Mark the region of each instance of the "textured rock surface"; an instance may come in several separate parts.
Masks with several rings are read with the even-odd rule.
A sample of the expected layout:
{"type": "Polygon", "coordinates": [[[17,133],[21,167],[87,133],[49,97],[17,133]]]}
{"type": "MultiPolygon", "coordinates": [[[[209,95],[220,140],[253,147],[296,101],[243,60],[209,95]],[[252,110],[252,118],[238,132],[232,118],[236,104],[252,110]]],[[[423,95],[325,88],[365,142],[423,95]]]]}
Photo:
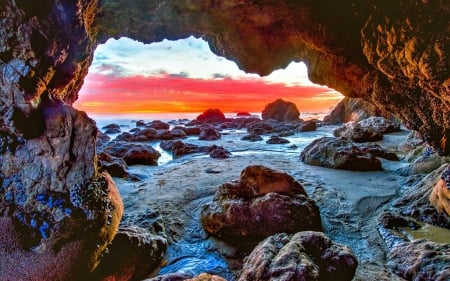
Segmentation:
{"type": "Polygon", "coordinates": [[[90,278],[93,280],[100,280],[105,281],[112,280],[117,281],[140,280],[146,277],[159,266],[163,258],[167,245],[166,239],[156,235],[145,229],[138,227],[120,227],[112,243],[108,246],[109,252],[105,254],[99,266],[90,278]]]}
{"type": "Polygon", "coordinates": [[[444,213],[448,216],[450,216],[450,187],[449,180],[450,168],[450,164],[444,171],[441,175],[440,178],[434,186],[429,198],[430,202],[436,209],[439,213],[444,213]]]}
{"type": "Polygon", "coordinates": [[[226,120],[225,116],[220,109],[214,108],[216,109],[208,109],[198,116],[197,115],[196,120],[201,122],[204,123],[221,123],[225,121],[226,120]]]}
{"type": "Polygon", "coordinates": [[[202,225],[207,232],[237,246],[245,246],[259,241],[267,236],[282,232],[292,233],[304,230],[322,230],[319,210],[314,200],[309,198],[301,185],[288,175],[282,172],[272,170],[263,166],[249,166],[243,170],[239,181],[226,183],[219,187],[213,201],[202,207],[201,218],[202,225]]]}
{"type": "MultiPolygon", "coordinates": [[[[107,0],[101,2],[84,0],[51,0],[40,3],[18,0],[2,0],[0,4],[0,168],[1,186],[0,211],[5,223],[32,229],[34,224],[39,228],[28,233],[45,239],[59,236],[60,231],[71,231],[71,227],[62,228],[55,227],[67,218],[53,208],[55,193],[60,200],[57,204],[73,211],[78,208],[83,221],[93,216],[100,218],[109,209],[108,192],[97,176],[95,164],[95,126],[90,119],[70,107],[75,100],[92,59],[95,45],[111,37],[127,36],[147,43],[196,35],[208,40],[213,51],[238,62],[239,66],[246,71],[267,74],[276,68],[283,67],[293,60],[307,62],[310,80],[335,88],[347,96],[364,98],[382,109],[394,112],[411,128],[419,131],[424,138],[446,155],[450,155],[449,58],[450,3],[446,1],[414,1],[400,0],[381,3],[377,0],[361,2],[349,1],[244,1],[141,1],[107,0]],[[95,212],[92,204],[81,205],[68,197],[80,198],[87,194],[104,203],[95,206],[104,206],[95,212]],[[34,215],[39,217],[39,224],[35,224],[34,215]]],[[[9,254],[20,250],[8,248],[9,254]]]]}
{"type": "Polygon", "coordinates": [[[352,280],[358,263],[350,248],[343,245],[334,243],[321,232],[305,231],[289,236],[283,233],[272,236],[267,238],[256,246],[254,250],[245,258],[243,268],[237,280],[242,281],[257,281],[280,280],[286,281],[307,280],[313,281],[316,280],[352,280]]]}
{"type": "Polygon", "coordinates": [[[391,250],[388,256],[388,265],[393,272],[407,280],[450,280],[450,244],[441,244],[421,239],[410,242],[400,243],[391,250]]]}
{"type": "Polygon", "coordinates": [[[447,35],[450,29],[450,4],[445,1],[413,1],[399,0],[382,3],[377,0],[358,2],[346,0],[332,3],[326,0],[314,1],[266,1],[262,2],[232,1],[218,3],[206,0],[197,2],[173,1],[159,3],[137,2],[132,4],[123,0],[108,0],[103,3],[104,11],[99,19],[101,40],[111,37],[127,36],[145,42],[157,41],[166,38],[178,38],[192,35],[201,36],[208,40],[213,51],[237,62],[245,71],[267,74],[276,68],[283,67],[293,60],[307,62],[310,80],[327,85],[350,97],[360,97],[373,103],[380,109],[393,112],[406,121],[411,129],[419,130],[426,139],[446,153],[450,153],[448,98],[450,92],[448,71],[450,62],[449,53],[450,39],[447,35]]]}
{"type": "Polygon", "coordinates": [[[105,145],[101,152],[103,152],[122,159],[126,162],[127,165],[143,164],[144,165],[158,165],[157,161],[161,155],[159,152],[149,145],[140,144],[124,142],[114,141],[106,145],[105,145]]]}
{"type": "Polygon", "coordinates": [[[450,245],[447,243],[449,231],[445,229],[439,229],[427,230],[426,238],[433,239],[439,239],[439,241],[432,241],[421,238],[414,237],[414,234],[410,234],[407,230],[411,231],[418,230],[424,227],[418,222],[412,218],[403,216],[395,212],[386,212],[381,215],[379,219],[380,224],[379,231],[385,242],[387,250],[388,266],[392,272],[407,280],[448,280],[450,276],[450,245]]]}
{"type": "Polygon", "coordinates": [[[339,137],[354,141],[359,143],[364,142],[372,142],[379,141],[383,139],[383,134],[377,131],[372,127],[363,126],[359,123],[349,122],[338,128],[334,130],[333,134],[335,137],[339,137]]]}
{"type": "Polygon", "coordinates": [[[328,137],[321,137],[323,138],[316,139],[303,150],[300,155],[300,160],[311,165],[321,166],[330,168],[341,169],[366,171],[375,170],[381,170],[381,162],[372,154],[360,147],[355,143],[344,139],[328,137]]]}
{"type": "Polygon", "coordinates": [[[393,202],[393,207],[396,212],[405,216],[413,217],[419,221],[450,229],[450,215],[449,217],[437,203],[435,208],[431,203],[431,202],[438,203],[434,198],[435,194],[431,196],[431,201],[430,203],[430,196],[445,172],[448,168],[448,164],[445,164],[426,176],[421,180],[415,184],[412,185],[405,188],[400,198],[393,202]]]}
{"type": "Polygon", "coordinates": [[[279,122],[299,121],[300,113],[297,108],[297,107],[294,103],[280,99],[277,100],[269,104],[264,108],[262,112],[262,116],[263,120],[267,120],[272,119],[276,120],[279,122]]]}
{"type": "Polygon", "coordinates": [[[326,124],[341,124],[349,122],[358,122],[364,119],[368,118],[372,116],[380,116],[389,119],[393,118],[393,114],[381,110],[371,103],[366,101],[361,98],[354,98],[344,97],[325,117],[324,115],[323,122],[326,124]]]}

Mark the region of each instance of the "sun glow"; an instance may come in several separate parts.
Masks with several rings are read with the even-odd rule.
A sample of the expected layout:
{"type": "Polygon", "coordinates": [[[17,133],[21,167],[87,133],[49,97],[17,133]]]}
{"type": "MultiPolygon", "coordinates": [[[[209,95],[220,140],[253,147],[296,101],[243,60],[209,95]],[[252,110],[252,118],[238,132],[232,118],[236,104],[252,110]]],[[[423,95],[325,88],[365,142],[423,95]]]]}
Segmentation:
{"type": "Polygon", "coordinates": [[[183,40],[171,41],[165,40],[161,42],[147,45],[128,39],[110,40],[104,45],[100,45],[96,51],[93,63],[85,80],[77,101],[74,105],[78,109],[93,113],[150,113],[173,112],[201,112],[210,107],[220,108],[224,112],[234,112],[238,111],[259,112],[271,101],[281,98],[295,103],[301,112],[326,112],[342,98],[341,94],[329,88],[316,85],[308,80],[306,66],[302,63],[292,63],[284,69],[277,70],[264,78],[254,74],[248,74],[239,69],[236,64],[212,53],[206,41],[192,37],[183,40]]]}

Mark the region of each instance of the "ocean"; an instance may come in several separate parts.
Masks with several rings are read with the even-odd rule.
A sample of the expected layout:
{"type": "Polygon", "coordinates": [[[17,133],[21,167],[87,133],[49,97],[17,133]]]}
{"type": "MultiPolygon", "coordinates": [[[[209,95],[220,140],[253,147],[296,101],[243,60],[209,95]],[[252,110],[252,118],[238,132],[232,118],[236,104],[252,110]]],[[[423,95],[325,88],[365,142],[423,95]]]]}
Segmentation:
{"type": "MultiPolygon", "coordinates": [[[[270,137],[270,135],[263,135],[263,141],[255,142],[242,141],[239,139],[248,134],[246,130],[226,129],[222,131],[222,139],[215,141],[202,141],[198,140],[198,136],[192,136],[182,139],[183,142],[199,145],[209,145],[213,144],[225,147],[228,150],[235,155],[240,155],[252,153],[277,152],[292,153],[296,153],[317,138],[325,136],[331,136],[335,126],[318,127],[316,131],[299,133],[293,136],[283,137],[290,141],[290,144],[279,144],[269,145],[265,143],[270,137]]],[[[127,132],[136,127],[136,121],[141,120],[148,122],[155,120],[160,120],[164,122],[187,120],[192,120],[202,113],[190,113],[183,112],[179,113],[149,113],[127,114],[89,114],[90,117],[96,121],[97,126],[101,131],[104,126],[114,123],[120,126],[122,132],[127,132]]],[[[144,142],[160,152],[161,156],[158,160],[158,165],[164,165],[172,162],[173,159],[170,153],[160,148],[160,140],[144,142]]],[[[319,113],[304,113],[299,117],[305,120],[314,119],[322,119],[325,114],[319,113]]],[[[184,157],[181,159],[177,159],[177,163],[192,157],[200,157],[205,156],[197,154],[184,157]]],[[[224,113],[227,118],[237,118],[236,113],[224,113]]],[[[253,116],[261,118],[261,113],[249,113],[253,116]]],[[[112,140],[120,134],[108,134],[112,140]]]]}

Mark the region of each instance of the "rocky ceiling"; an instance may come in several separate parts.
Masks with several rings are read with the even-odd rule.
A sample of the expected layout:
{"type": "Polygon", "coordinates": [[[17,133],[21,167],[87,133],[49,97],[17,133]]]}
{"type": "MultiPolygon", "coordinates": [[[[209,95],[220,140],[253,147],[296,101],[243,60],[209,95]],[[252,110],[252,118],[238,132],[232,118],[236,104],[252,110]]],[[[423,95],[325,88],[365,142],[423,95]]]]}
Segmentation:
{"type": "MultiPolygon", "coordinates": [[[[25,225],[37,220],[42,223],[39,228],[43,237],[49,232],[60,233],[59,238],[44,240],[48,245],[42,249],[62,248],[64,239],[84,229],[85,221],[70,220],[70,227],[62,228],[58,215],[45,200],[56,197],[83,210],[88,221],[93,221],[97,230],[87,238],[80,234],[80,241],[91,241],[101,248],[112,239],[107,233],[114,232],[115,225],[107,218],[121,216],[113,210],[121,210],[120,202],[114,200],[112,183],[97,173],[95,167],[95,124],[84,114],[71,107],[87,73],[96,46],[109,38],[125,36],[148,43],[165,39],[183,38],[191,35],[200,36],[207,40],[215,53],[236,61],[243,70],[264,75],[293,61],[303,61],[307,64],[311,81],[337,89],[346,96],[362,98],[398,115],[411,129],[418,130],[426,140],[443,153],[450,156],[450,2],[442,0],[369,0],[365,1],[293,0],[222,0],[168,0],[164,1],[142,0],[52,0],[38,1],[16,0],[0,0],[0,171],[1,189],[0,212],[5,218],[0,221],[1,229],[11,229],[11,218],[25,225]],[[96,200],[103,204],[91,204],[81,186],[87,187],[96,200]],[[91,237],[95,232],[102,236],[91,237]]],[[[39,253],[26,252],[19,257],[34,263],[35,275],[41,272],[39,253]]],[[[95,251],[88,263],[84,269],[95,266],[95,251]]],[[[7,253],[14,253],[15,249],[7,248],[7,253]]],[[[83,253],[90,252],[79,246],[83,253]]]]}
{"type": "Polygon", "coordinates": [[[363,98],[398,115],[412,129],[419,130],[427,140],[446,154],[450,153],[449,123],[450,59],[450,2],[437,0],[357,1],[307,1],[245,1],[241,0],[219,1],[208,0],[138,1],[113,0],[93,1],[48,1],[36,5],[24,0],[2,0],[0,4],[3,17],[0,50],[3,76],[0,108],[3,119],[2,126],[20,134],[20,124],[11,124],[12,116],[30,115],[48,97],[62,100],[69,104],[76,100],[96,45],[112,37],[126,36],[147,43],[161,40],[183,38],[191,35],[200,36],[207,40],[214,52],[233,60],[245,71],[266,74],[293,61],[303,61],[308,65],[310,80],[336,89],[347,96],[363,98]]]}

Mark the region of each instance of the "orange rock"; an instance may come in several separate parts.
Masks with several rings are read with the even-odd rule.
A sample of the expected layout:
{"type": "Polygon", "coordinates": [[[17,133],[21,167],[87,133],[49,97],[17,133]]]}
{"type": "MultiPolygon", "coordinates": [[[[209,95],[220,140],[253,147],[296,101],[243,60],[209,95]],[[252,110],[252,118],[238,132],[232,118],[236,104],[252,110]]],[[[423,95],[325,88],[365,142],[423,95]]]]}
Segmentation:
{"type": "Polygon", "coordinates": [[[429,199],[431,204],[440,212],[444,212],[448,215],[450,215],[450,190],[447,185],[445,181],[441,178],[436,184],[433,189],[432,193],[430,195],[429,199]]]}

